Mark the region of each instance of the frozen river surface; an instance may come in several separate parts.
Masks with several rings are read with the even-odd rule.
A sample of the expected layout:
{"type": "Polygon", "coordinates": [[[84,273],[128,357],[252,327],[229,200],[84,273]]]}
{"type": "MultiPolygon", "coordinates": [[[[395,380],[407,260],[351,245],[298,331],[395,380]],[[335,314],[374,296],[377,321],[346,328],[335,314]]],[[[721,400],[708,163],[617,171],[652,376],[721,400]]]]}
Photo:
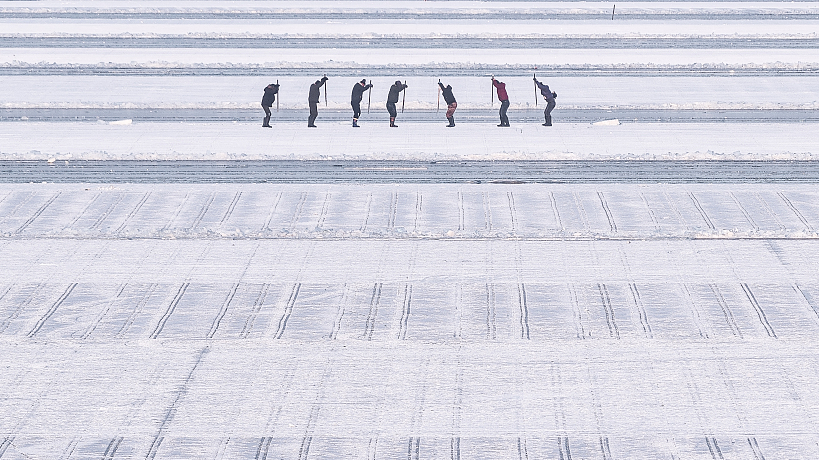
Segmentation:
{"type": "Polygon", "coordinates": [[[808,184],[574,184],[258,184],[166,185],[8,184],[0,186],[0,395],[0,457],[4,459],[59,458],[252,459],[294,458],[811,459],[817,457],[819,302],[816,187],[808,184]]]}

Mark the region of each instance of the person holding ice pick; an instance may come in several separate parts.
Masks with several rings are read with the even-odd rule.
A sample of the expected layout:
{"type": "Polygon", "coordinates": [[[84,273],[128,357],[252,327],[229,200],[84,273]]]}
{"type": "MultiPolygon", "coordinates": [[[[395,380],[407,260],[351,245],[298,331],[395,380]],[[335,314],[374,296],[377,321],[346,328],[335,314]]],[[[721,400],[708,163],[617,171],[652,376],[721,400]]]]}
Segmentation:
{"type": "Polygon", "coordinates": [[[273,127],[269,125],[269,123],[271,116],[271,108],[276,99],[276,95],[279,90],[279,84],[270,84],[264,88],[264,94],[261,103],[266,116],[265,116],[262,127],[271,128],[273,127]]]}
{"type": "Polygon", "coordinates": [[[506,113],[508,108],[510,104],[507,93],[505,88],[506,84],[497,80],[492,75],[492,83],[495,88],[497,92],[498,99],[501,103],[499,114],[501,123],[496,126],[501,127],[510,127],[509,121],[506,113]]]}
{"type": "Polygon", "coordinates": [[[322,79],[318,80],[310,86],[308,101],[310,109],[310,114],[308,120],[308,127],[316,127],[314,123],[317,117],[318,113],[317,107],[320,97],[320,89],[328,79],[325,74],[322,79]]]}
{"type": "Polygon", "coordinates": [[[455,127],[454,118],[454,113],[457,107],[457,103],[455,98],[453,94],[451,84],[444,87],[439,78],[438,84],[442,92],[444,99],[447,104],[446,118],[449,122],[448,127],[455,127]]]}
{"type": "Polygon", "coordinates": [[[555,99],[557,96],[556,92],[552,92],[549,87],[549,86],[540,82],[534,76],[533,78],[534,82],[540,90],[542,95],[547,102],[547,106],[544,112],[545,121],[542,126],[552,126],[552,118],[550,114],[556,105],[555,99]]]}
{"type": "Polygon", "coordinates": [[[363,97],[363,92],[369,90],[374,86],[371,83],[369,84],[366,83],[366,79],[362,79],[361,81],[355,84],[352,90],[351,99],[351,104],[353,111],[353,118],[352,127],[359,127],[357,121],[361,114],[360,103],[363,97]]]}
{"type": "Polygon", "coordinates": [[[389,91],[387,102],[386,106],[390,115],[390,127],[398,127],[395,123],[395,119],[397,115],[396,104],[398,101],[399,93],[405,90],[409,86],[398,80],[392,85],[389,91]]]}

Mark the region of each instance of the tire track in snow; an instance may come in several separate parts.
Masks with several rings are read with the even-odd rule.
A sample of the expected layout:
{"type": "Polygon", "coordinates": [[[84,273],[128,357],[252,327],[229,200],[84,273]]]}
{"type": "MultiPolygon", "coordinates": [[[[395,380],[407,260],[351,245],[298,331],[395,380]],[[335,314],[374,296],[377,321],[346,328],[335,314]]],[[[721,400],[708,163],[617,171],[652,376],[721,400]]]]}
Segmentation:
{"type": "Polygon", "coordinates": [[[640,192],[639,195],[642,201],[646,208],[653,224],[654,224],[655,229],[658,233],[661,230],[658,219],[657,220],[656,214],[652,208],[644,194],[644,193],[640,192]]]}
{"type": "Polygon", "coordinates": [[[608,437],[600,436],[599,439],[599,444],[601,451],[603,460],[614,460],[610,450],[609,439],[608,437]]]}
{"type": "Polygon", "coordinates": [[[603,192],[597,190],[597,194],[608,221],[610,228],[611,233],[617,233],[617,227],[612,213],[604,196],[603,192]]]}
{"type": "Polygon", "coordinates": [[[708,227],[712,230],[716,230],[714,225],[702,207],[699,201],[693,193],[694,192],[687,192],[687,194],[700,214],[702,218],[705,222],[708,227]]]}
{"type": "Polygon", "coordinates": [[[412,284],[406,284],[404,291],[404,296],[402,308],[402,314],[399,323],[398,340],[406,340],[407,331],[408,327],[408,321],[411,311],[412,289],[412,284]]]}
{"type": "Polygon", "coordinates": [[[729,306],[725,300],[717,285],[710,282],[709,286],[715,298],[723,313],[726,322],[733,335],[742,338],[744,337],[738,326],[735,318],[729,306]]]}
{"type": "Polygon", "coordinates": [[[336,316],[334,320],[333,326],[329,335],[330,340],[337,340],[338,334],[340,331],[343,319],[346,313],[346,309],[348,300],[348,285],[345,283],[342,288],[342,296],[338,304],[338,310],[336,316]]]}
{"type": "Polygon", "coordinates": [[[279,319],[276,332],[274,334],[274,339],[281,339],[285,331],[289,319],[292,313],[294,307],[301,287],[301,283],[295,283],[293,286],[281,318],[279,319]]]}
{"type": "Polygon", "coordinates": [[[45,323],[57,310],[70,295],[79,283],[71,283],[63,293],[37,322],[30,332],[27,335],[28,338],[33,338],[41,329],[45,323]]]}
{"type": "Polygon", "coordinates": [[[207,339],[212,339],[220,326],[221,322],[226,314],[235,295],[239,287],[240,283],[235,283],[231,288],[225,299],[222,304],[220,310],[214,320],[206,336],[207,339]]]}
{"type": "Polygon", "coordinates": [[[605,313],[607,325],[610,335],[613,338],[620,339],[619,330],[615,320],[615,316],[608,289],[606,284],[599,283],[598,286],[601,302],[605,313]]]}
{"type": "Polygon", "coordinates": [[[168,320],[171,316],[181,300],[190,284],[189,282],[186,282],[181,285],[173,299],[160,319],[150,337],[156,340],[164,328],[168,320]]]}
{"type": "Polygon", "coordinates": [[[4,320],[0,323],[0,334],[3,334],[13,321],[18,318],[21,313],[33,302],[37,294],[42,290],[46,283],[41,283],[36,286],[23,302],[20,303],[11,314],[4,320]]]}
{"type": "Polygon", "coordinates": [[[764,311],[755,297],[752,291],[747,283],[741,283],[742,288],[746,296],[754,309],[768,336],[774,338],[778,338],[764,311]]]}
{"type": "Polygon", "coordinates": [[[113,232],[118,235],[126,226],[130,221],[141,209],[149,198],[153,192],[148,191],[143,196],[131,211],[127,214],[125,218],[118,228],[113,232]]]}
{"type": "Polygon", "coordinates": [[[57,192],[48,200],[30,217],[15,231],[16,234],[20,234],[30,225],[62,194],[62,192],[57,192]]]}
{"type": "Polygon", "coordinates": [[[791,211],[795,214],[809,232],[814,232],[813,228],[804,216],[795,206],[791,201],[791,200],[787,198],[783,192],[777,192],[777,194],[791,211]]]}
{"type": "Polygon", "coordinates": [[[365,321],[365,328],[363,338],[368,341],[372,340],[376,318],[378,311],[382,291],[383,283],[375,283],[374,286],[367,317],[365,321]]]}
{"type": "Polygon", "coordinates": [[[567,436],[559,436],[557,439],[558,444],[559,460],[572,460],[570,445],[569,440],[567,436]]]}

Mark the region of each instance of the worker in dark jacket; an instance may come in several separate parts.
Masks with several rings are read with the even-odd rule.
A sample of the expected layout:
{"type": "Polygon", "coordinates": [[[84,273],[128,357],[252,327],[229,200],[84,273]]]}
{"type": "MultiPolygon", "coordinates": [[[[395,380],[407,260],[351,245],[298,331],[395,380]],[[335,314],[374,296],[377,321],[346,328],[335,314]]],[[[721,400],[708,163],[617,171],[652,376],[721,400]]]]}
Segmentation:
{"type": "Polygon", "coordinates": [[[497,80],[492,75],[492,81],[493,85],[496,89],[498,98],[501,103],[501,106],[499,112],[501,122],[497,127],[508,127],[510,126],[508,118],[506,114],[508,108],[510,104],[509,102],[507,93],[505,88],[505,84],[497,80]]]}
{"type": "Polygon", "coordinates": [[[550,114],[556,105],[555,99],[558,95],[556,93],[551,91],[548,85],[546,85],[540,82],[535,78],[533,78],[535,83],[540,90],[542,95],[547,102],[547,106],[544,112],[545,121],[542,126],[552,126],[552,119],[550,114]]]}
{"type": "Polygon", "coordinates": [[[351,105],[354,113],[352,127],[360,127],[357,123],[359,117],[361,113],[360,104],[363,97],[363,92],[368,90],[374,86],[366,83],[366,79],[362,79],[361,81],[355,84],[352,90],[351,99],[351,105]]]}
{"type": "Polygon", "coordinates": [[[444,86],[439,79],[438,85],[442,91],[443,96],[445,101],[447,105],[446,117],[449,122],[448,127],[455,127],[454,118],[454,113],[457,107],[457,103],[455,98],[453,94],[451,85],[444,86]]]}
{"type": "Polygon", "coordinates": [[[271,116],[271,108],[274,102],[279,89],[280,85],[276,84],[270,84],[264,88],[264,94],[262,99],[261,104],[266,115],[263,122],[263,127],[272,128],[269,123],[271,116]]]}
{"type": "Polygon", "coordinates": [[[404,84],[400,81],[396,81],[394,85],[392,85],[390,89],[386,106],[390,115],[390,127],[398,127],[395,123],[395,119],[397,115],[396,104],[398,101],[399,93],[408,87],[408,85],[404,84]]]}
{"type": "Polygon", "coordinates": [[[308,100],[310,108],[310,114],[308,120],[308,127],[316,127],[314,122],[317,117],[318,113],[317,106],[319,101],[320,95],[320,89],[328,79],[325,75],[322,79],[318,80],[310,87],[308,100]]]}

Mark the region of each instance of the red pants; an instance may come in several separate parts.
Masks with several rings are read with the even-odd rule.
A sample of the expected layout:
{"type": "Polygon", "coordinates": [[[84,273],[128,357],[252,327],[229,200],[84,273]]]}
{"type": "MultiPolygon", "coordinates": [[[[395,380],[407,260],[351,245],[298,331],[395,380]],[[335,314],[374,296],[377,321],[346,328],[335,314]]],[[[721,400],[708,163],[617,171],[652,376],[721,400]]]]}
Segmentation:
{"type": "Polygon", "coordinates": [[[452,117],[457,107],[457,103],[453,102],[447,106],[446,118],[448,118],[452,117]]]}

